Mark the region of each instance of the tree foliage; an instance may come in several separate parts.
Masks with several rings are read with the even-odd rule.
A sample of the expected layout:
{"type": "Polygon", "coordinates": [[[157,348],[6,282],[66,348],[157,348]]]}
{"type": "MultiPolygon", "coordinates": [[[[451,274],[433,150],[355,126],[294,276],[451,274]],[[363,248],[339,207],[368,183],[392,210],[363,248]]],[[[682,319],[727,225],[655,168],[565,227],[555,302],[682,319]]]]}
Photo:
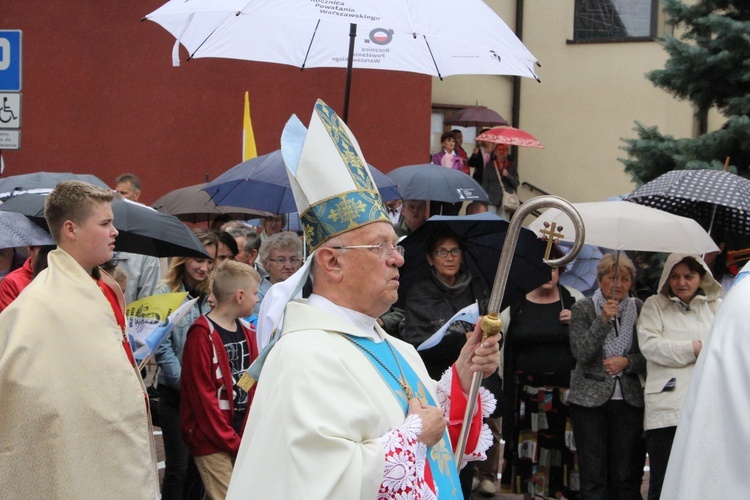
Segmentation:
{"type": "Polygon", "coordinates": [[[684,30],[678,39],[666,34],[662,42],[669,56],[665,67],[649,73],[645,76],[655,84],[677,98],[688,100],[695,106],[697,117],[705,116],[708,110],[715,108],[727,118],[721,129],[703,134],[696,138],[676,138],[660,133],[657,127],[652,127],[636,122],[637,139],[623,139],[629,158],[620,160],[625,164],[625,169],[639,185],[649,181],[670,170],[681,169],[723,168],[725,158],[729,157],[733,171],[750,178],[750,0],[704,0],[688,5],[680,0],[663,0],[668,24],[684,30]]]}

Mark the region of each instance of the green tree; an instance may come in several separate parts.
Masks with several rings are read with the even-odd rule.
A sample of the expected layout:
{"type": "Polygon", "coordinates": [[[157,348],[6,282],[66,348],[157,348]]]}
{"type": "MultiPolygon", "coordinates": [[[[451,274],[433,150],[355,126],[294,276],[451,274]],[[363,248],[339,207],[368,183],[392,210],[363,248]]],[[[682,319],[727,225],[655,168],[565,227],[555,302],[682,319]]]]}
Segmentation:
{"type": "Polygon", "coordinates": [[[628,158],[620,160],[638,185],[645,183],[666,172],[677,169],[722,169],[726,157],[730,158],[731,170],[750,178],[750,0],[701,0],[688,6],[682,0],[663,0],[668,24],[685,30],[678,38],[666,35],[661,43],[670,56],[664,68],[647,73],[646,77],[656,85],[678,98],[688,100],[694,105],[702,134],[695,138],[676,138],[663,134],[655,127],[636,122],[637,139],[623,139],[628,158]],[[721,129],[705,133],[706,116],[711,108],[717,108],[727,119],[721,129]]]}

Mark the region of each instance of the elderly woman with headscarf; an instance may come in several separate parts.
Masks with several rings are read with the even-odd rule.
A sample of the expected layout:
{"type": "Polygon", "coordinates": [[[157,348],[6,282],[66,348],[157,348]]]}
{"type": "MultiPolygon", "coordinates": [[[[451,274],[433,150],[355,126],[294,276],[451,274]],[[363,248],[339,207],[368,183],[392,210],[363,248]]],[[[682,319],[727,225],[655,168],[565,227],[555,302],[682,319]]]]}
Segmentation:
{"type": "Polygon", "coordinates": [[[646,300],[638,322],[638,337],[640,346],[647,363],[647,374],[645,390],[645,422],[647,450],[649,455],[650,475],[648,499],[653,500],[659,498],[677,425],[696,361],[721,301],[722,287],[713,277],[704,261],[696,255],[671,254],[665,263],[659,285],[657,294],[646,300]]]}
{"type": "Polygon", "coordinates": [[[580,300],[572,306],[569,332],[571,352],[577,363],[571,375],[569,398],[571,419],[579,459],[580,499],[639,499],[645,458],[645,445],[643,439],[644,399],[639,376],[645,374],[645,360],[639,349],[636,326],[642,303],[639,299],[627,297],[636,273],[631,260],[623,255],[605,254],[597,265],[597,279],[599,288],[590,299],[580,300]]]}

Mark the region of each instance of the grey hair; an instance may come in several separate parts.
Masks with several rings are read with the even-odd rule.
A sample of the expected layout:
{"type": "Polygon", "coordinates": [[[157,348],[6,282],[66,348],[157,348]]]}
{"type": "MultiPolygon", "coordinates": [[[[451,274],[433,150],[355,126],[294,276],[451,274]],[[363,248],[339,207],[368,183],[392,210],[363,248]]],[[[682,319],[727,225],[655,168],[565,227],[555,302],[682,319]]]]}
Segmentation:
{"type": "Polygon", "coordinates": [[[295,232],[284,231],[270,236],[262,244],[260,248],[259,257],[261,262],[265,267],[274,250],[280,249],[291,250],[301,259],[302,257],[302,243],[299,237],[295,232]]]}

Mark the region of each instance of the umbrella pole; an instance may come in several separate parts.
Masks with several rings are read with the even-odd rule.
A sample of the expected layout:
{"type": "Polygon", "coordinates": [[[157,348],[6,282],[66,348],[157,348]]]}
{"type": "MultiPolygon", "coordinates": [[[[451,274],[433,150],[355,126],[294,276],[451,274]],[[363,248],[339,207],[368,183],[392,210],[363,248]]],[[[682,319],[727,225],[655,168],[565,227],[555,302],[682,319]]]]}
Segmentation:
{"type": "MultiPolygon", "coordinates": [[[[708,235],[713,239],[712,233],[712,229],[714,224],[717,207],[717,206],[718,205],[714,204],[711,218],[708,230],[708,235]]],[[[701,257],[701,258],[705,260],[706,253],[703,253],[701,257]]],[[[728,157],[727,160],[729,159],[728,157]]]]}
{"type": "Polygon", "coordinates": [[[352,75],[353,65],[354,45],[357,33],[357,26],[355,23],[351,23],[349,36],[350,36],[347,65],[343,113],[342,120],[343,118],[344,123],[348,123],[348,116],[350,95],[352,75]]]}
{"type": "Polygon", "coordinates": [[[714,204],[711,218],[708,231],[709,236],[712,236],[712,229],[714,224],[717,207],[717,204],[714,204]]]}
{"type": "MultiPolygon", "coordinates": [[[[619,265],[620,251],[617,249],[616,254],[614,270],[614,277],[612,293],[612,300],[615,300],[615,293],[616,285],[618,280],[619,272],[619,265]]],[[[619,335],[617,323],[617,319],[615,316],[611,321],[615,331],[616,336],[619,335]]]]}

